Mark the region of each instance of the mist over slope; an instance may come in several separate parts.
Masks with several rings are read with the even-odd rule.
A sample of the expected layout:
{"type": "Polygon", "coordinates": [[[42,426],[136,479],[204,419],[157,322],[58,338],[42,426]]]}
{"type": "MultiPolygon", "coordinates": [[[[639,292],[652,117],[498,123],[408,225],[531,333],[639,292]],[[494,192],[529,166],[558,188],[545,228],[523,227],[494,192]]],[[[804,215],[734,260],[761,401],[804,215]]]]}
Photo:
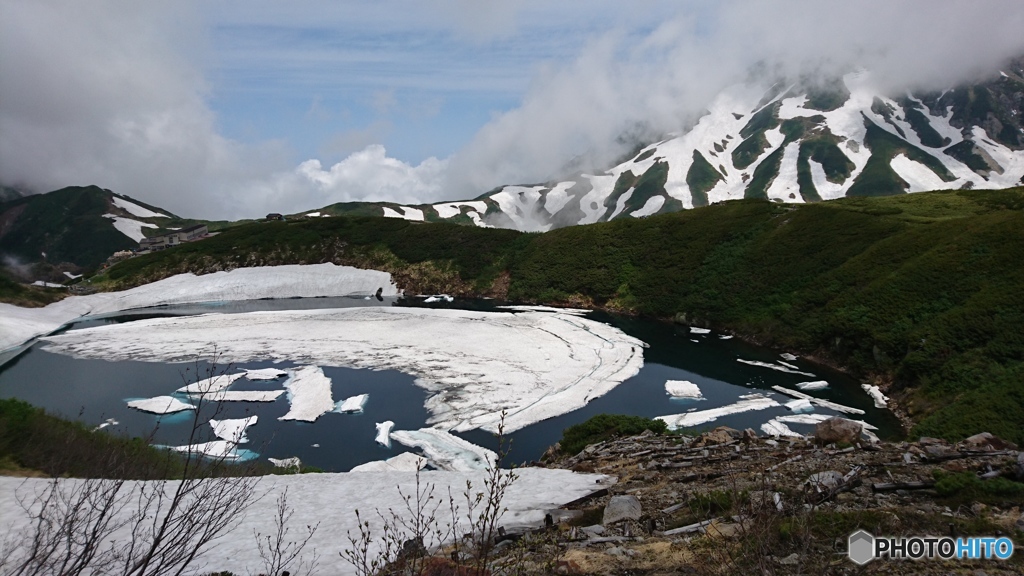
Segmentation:
{"type": "Polygon", "coordinates": [[[503,186],[470,201],[408,206],[380,203],[373,206],[357,203],[328,206],[323,211],[336,214],[357,212],[417,220],[447,220],[532,231],[625,218],[637,218],[742,198],[759,198],[788,203],[814,202],[850,196],[879,196],[944,189],[1007,188],[1024,184],[1024,58],[1017,58],[987,81],[939,91],[902,92],[890,96],[880,92],[870,72],[858,71],[830,80],[781,80],[734,85],[719,94],[690,129],[635,148],[626,159],[608,169],[549,183],[503,186]]]}

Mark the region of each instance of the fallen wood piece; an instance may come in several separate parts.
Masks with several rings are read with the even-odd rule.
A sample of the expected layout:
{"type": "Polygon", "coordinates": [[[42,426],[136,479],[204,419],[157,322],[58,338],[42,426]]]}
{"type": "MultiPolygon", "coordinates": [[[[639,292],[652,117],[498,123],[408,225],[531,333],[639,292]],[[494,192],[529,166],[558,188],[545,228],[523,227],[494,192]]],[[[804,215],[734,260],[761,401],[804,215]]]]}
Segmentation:
{"type": "Polygon", "coordinates": [[[670,514],[682,508],[687,503],[683,502],[678,503],[666,508],[661,511],[665,514],[670,514]]]}
{"type": "Polygon", "coordinates": [[[803,455],[798,455],[770,467],[765,471],[770,472],[776,469],[786,464],[801,460],[803,457],[803,455]]]}
{"type": "Polygon", "coordinates": [[[626,457],[628,458],[636,458],[638,457],[647,455],[652,453],[654,451],[649,449],[650,450],[644,450],[630,455],[626,457]]]}
{"type": "Polygon", "coordinates": [[[813,404],[839,412],[860,415],[866,414],[864,410],[834,403],[830,401],[822,399],[791,389],[776,385],[771,387],[776,391],[799,399],[805,399],[809,401],[813,404]]]}
{"type": "Polygon", "coordinates": [[[721,518],[713,518],[689,525],[669,530],[663,533],[664,536],[671,536],[681,534],[694,532],[702,530],[705,527],[717,520],[721,520],[721,518]]]}
{"type": "Polygon", "coordinates": [[[911,482],[876,483],[872,484],[872,489],[876,492],[883,492],[899,490],[908,490],[927,489],[935,486],[935,482],[927,481],[915,481],[911,482]]]}
{"type": "Polygon", "coordinates": [[[636,538],[621,536],[609,536],[607,537],[603,537],[591,538],[586,541],[589,544],[593,544],[611,542],[625,542],[632,541],[636,538]]]}
{"type": "Polygon", "coordinates": [[[592,499],[602,497],[608,495],[608,488],[602,488],[590,494],[577,499],[562,505],[560,508],[567,508],[579,505],[584,503],[592,499]]]}
{"type": "Polygon", "coordinates": [[[926,456],[930,462],[939,462],[957,459],[977,457],[984,457],[1008,455],[1016,455],[1018,451],[1008,450],[1000,451],[963,451],[950,453],[937,456],[926,456]]]}

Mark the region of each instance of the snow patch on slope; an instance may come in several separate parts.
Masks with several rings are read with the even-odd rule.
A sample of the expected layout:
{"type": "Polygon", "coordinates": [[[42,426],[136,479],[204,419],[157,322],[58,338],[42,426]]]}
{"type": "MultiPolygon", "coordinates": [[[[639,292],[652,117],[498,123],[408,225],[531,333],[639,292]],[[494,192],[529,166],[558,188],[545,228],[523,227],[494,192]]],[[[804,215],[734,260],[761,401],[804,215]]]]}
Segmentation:
{"type": "Polygon", "coordinates": [[[135,216],[142,218],[169,218],[168,215],[153,211],[115,195],[112,198],[112,203],[117,207],[135,216]]]}
{"type": "Polygon", "coordinates": [[[145,237],[141,230],[143,227],[156,229],[158,226],[151,224],[128,218],[114,215],[109,213],[102,216],[114,220],[114,226],[117,230],[130,238],[136,242],[141,242],[145,237]]]}

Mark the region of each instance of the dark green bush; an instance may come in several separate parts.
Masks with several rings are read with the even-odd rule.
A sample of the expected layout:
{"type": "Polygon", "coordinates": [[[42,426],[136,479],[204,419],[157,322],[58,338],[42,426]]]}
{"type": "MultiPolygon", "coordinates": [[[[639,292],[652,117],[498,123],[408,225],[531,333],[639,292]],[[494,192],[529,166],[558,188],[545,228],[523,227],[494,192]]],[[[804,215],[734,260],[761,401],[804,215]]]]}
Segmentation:
{"type": "Polygon", "coordinates": [[[616,436],[624,436],[640,434],[647,430],[660,434],[666,432],[667,426],[664,421],[635,416],[600,414],[582,423],[571,426],[565,429],[560,443],[563,451],[569,454],[577,454],[589,445],[609,439],[616,436]]]}

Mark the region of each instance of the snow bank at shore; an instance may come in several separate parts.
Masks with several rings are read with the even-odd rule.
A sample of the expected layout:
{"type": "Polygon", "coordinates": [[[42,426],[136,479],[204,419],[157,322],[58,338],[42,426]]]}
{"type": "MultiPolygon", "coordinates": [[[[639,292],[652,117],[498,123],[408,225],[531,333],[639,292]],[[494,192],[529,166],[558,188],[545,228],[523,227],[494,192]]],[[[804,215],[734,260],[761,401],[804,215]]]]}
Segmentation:
{"type": "Polygon", "coordinates": [[[130,309],[172,304],[276,298],[338,296],[375,293],[378,288],[383,288],[383,296],[395,296],[398,292],[389,273],[328,264],[293,265],[237,269],[203,275],[182,274],[124,291],[70,297],[42,308],[24,308],[0,302],[0,351],[12,348],[40,335],[47,334],[80,317],[107,314],[130,309]]]}
{"type": "MultiPolygon", "coordinates": [[[[256,493],[263,496],[254,502],[234,529],[214,542],[194,567],[201,573],[228,571],[237,574],[255,573],[262,569],[253,533],[274,534],[277,499],[284,489],[288,489],[288,502],[294,512],[288,525],[302,533],[302,527],[322,523],[305,550],[310,554],[314,548],[322,554],[315,575],[351,575],[357,572],[337,554],[348,544],[347,532],[359,534],[354,509],[359,509],[375,535],[380,535],[381,521],[373,511],[393,509],[397,514],[408,517],[399,493],[414,494],[416,489],[415,472],[374,472],[267,476],[260,479],[256,493]]],[[[552,469],[520,468],[502,503],[507,509],[500,524],[507,528],[539,525],[548,511],[610,485],[615,481],[607,476],[552,469]]],[[[29,496],[43,490],[50,480],[0,477],[0,534],[28,533],[31,521],[19,504],[18,495],[29,496]]],[[[475,490],[483,490],[486,474],[482,472],[455,472],[421,471],[421,485],[433,485],[435,497],[446,498],[449,491],[457,498],[461,498],[469,480],[475,490]]],[[[129,482],[125,489],[139,491],[143,482],[129,482]]],[[[119,541],[127,540],[127,533],[118,533],[119,541]]],[[[61,480],[73,486],[81,480],[61,480]]],[[[149,488],[162,483],[148,482],[149,488]]]]}

